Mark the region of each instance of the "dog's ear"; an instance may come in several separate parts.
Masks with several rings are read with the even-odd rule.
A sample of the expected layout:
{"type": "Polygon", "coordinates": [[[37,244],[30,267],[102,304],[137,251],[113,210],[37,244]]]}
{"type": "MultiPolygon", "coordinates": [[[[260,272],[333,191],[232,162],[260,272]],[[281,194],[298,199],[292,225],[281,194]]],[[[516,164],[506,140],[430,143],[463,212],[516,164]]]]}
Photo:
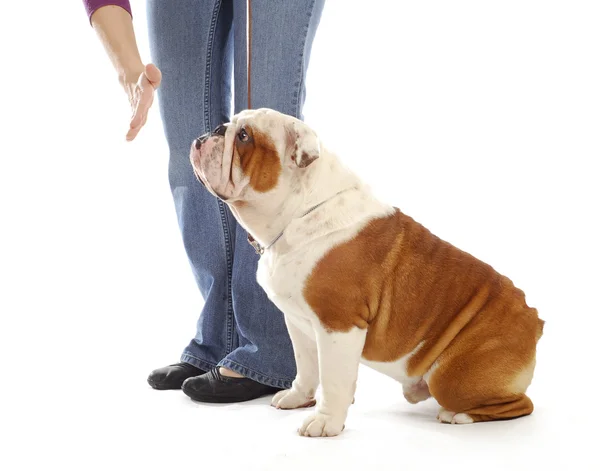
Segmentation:
{"type": "Polygon", "coordinates": [[[287,126],[286,131],[287,136],[286,143],[287,150],[286,154],[291,161],[295,162],[296,166],[300,168],[306,168],[320,156],[320,145],[318,137],[314,131],[308,126],[300,121],[294,121],[287,126]]]}

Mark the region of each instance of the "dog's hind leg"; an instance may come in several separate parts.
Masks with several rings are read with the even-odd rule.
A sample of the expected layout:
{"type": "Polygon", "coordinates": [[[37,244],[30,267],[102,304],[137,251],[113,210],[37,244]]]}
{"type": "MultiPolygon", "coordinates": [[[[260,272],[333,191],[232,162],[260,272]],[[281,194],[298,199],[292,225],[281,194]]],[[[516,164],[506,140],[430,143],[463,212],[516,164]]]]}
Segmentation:
{"type": "Polygon", "coordinates": [[[442,407],[438,414],[438,421],[443,423],[460,424],[467,424],[477,422],[518,418],[532,413],[534,408],[531,400],[527,395],[523,394],[514,398],[508,398],[505,402],[499,401],[494,404],[488,404],[470,409],[465,412],[455,413],[447,410],[442,407]]]}

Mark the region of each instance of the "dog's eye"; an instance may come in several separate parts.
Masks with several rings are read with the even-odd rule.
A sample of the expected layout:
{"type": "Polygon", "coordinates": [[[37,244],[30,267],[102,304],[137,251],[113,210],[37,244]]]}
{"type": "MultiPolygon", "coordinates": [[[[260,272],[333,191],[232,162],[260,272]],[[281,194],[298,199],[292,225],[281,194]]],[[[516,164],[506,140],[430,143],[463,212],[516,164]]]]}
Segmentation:
{"type": "Polygon", "coordinates": [[[245,129],[242,128],[239,132],[238,135],[238,139],[242,142],[247,142],[249,138],[249,136],[245,130],[245,129]]]}

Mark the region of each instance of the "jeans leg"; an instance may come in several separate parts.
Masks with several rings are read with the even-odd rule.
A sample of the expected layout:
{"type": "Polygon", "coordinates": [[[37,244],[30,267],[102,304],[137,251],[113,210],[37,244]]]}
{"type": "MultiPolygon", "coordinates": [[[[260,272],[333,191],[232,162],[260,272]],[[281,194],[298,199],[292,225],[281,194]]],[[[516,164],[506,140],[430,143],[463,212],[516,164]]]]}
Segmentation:
{"type": "Polygon", "coordinates": [[[168,174],[178,222],[184,245],[196,282],[205,302],[197,323],[197,333],[183,352],[181,360],[203,369],[210,369],[237,346],[230,286],[233,267],[233,247],[235,230],[227,209],[196,180],[188,158],[193,139],[229,119],[231,104],[232,42],[232,5],[230,1],[212,0],[183,0],[173,1],[147,0],[150,47],[153,59],[164,76],[158,91],[159,107],[170,154],[168,174]]]}
{"type": "MultiPolygon", "coordinates": [[[[305,96],[305,78],[312,46],[324,4],[324,0],[252,0],[252,108],[268,107],[301,119],[305,96]]],[[[232,285],[233,306],[240,346],[229,354],[220,363],[250,378],[273,386],[289,388],[296,374],[296,368],[293,350],[283,315],[268,299],[265,292],[256,281],[258,257],[246,240],[247,234],[239,225],[236,232],[232,285]]],[[[247,107],[246,72],[246,1],[235,1],[234,5],[235,107],[237,112],[247,107]]]]}

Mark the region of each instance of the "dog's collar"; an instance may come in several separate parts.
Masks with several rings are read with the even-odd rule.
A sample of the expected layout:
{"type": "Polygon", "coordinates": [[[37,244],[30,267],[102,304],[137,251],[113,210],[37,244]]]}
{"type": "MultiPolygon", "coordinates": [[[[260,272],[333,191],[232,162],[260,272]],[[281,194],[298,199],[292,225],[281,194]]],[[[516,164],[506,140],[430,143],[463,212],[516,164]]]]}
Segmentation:
{"type": "MultiPolygon", "coordinates": [[[[271,248],[283,235],[285,231],[291,222],[291,220],[284,228],[268,245],[264,247],[259,244],[249,233],[247,237],[249,244],[253,246],[255,250],[258,255],[263,255],[265,251],[271,248]]],[[[324,204],[340,194],[350,190],[355,187],[351,187],[340,191],[323,201],[313,206],[303,213],[299,218],[304,217],[324,204]]]]}

